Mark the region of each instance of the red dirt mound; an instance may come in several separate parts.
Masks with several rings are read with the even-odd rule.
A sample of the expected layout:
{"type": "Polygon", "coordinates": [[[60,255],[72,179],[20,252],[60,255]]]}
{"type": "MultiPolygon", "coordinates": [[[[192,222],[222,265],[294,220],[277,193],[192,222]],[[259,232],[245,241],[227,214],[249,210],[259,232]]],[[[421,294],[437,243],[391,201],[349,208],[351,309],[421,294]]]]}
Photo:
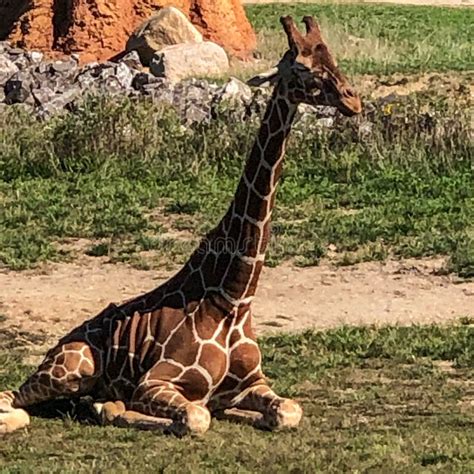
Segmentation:
{"type": "Polygon", "coordinates": [[[108,59],[123,51],[126,41],[133,30],[144,20],[148,18],[161,7],[174,6],[181,9],[201,32],[205,38],[222,45],[229,53],[241,58],[247,58],[256,46],[255,34],[247,18],[239,0],[116,0],[112,2],[107,0],[0,0],[0,40],[8,39],[16,46],[42,51],[51,55],[80,53],[82,62],[108,59]]]}

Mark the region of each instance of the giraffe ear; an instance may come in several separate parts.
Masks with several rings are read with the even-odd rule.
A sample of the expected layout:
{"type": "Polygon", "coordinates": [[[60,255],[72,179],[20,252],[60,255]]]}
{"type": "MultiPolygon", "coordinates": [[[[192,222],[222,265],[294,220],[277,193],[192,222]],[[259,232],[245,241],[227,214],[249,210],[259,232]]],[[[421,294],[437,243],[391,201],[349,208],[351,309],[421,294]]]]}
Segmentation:
{"type": "Polygon", "coordinates": [[[247,85],[257,87],[263,86],[267,86],[275,84],[278,80],[279,74],[279,70],[276,66],[267,71],[257,75],[247,81],[247,85]]]}

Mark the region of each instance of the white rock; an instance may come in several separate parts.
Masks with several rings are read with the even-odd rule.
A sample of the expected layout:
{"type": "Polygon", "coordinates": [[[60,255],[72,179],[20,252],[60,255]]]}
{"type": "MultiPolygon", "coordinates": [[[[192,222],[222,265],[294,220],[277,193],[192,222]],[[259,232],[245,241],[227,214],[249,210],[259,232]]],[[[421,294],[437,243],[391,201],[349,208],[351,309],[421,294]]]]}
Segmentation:
{"type": "Polygon", "coordinates": [[[214,76],[226,73],[229,69],[229,61],[227,55],[222,47],[212,42],[202,42],[200,43],[191,43],[169,46],[154,54],[150,66],[150,72],[158,77],[163,77],[172,82],[178,82],[183,79],[193,77],[214,76]]]}
{"type": "Polygon", "coordinates": [[[0,85],[4,85],[13,75],[19,71],[19,68],[10,60],[6,57],[0,54],[0,85]]]}
{"type": "Polygon", "coordinates": [[[239,80],[233,77],[232,76],[226,84],[225,84],[219,97],[219,100],[231,101],[249,101],[252,97],[252,91],[250,87],[246,84],[239,80]]]}
{"type": "Polygon", "coordinates": [[[172,7],[163,8],[155,15],[140,25],[133,33],[127,42],[126,49],[128,51],[137,50],[141,60],[144,65],[149,65],[154,53],[162,49],[167,46],[191,42],[203,42],[202,35],[179,9],[172,7]]]}
{"type": "Polygon", "coordinates": [[[36,51],[30,51],[32,52],[28,52],[27,54],[30,60],[33,64],[38,64],[42,61],[44,56],[42,52],[36,51]]]}
{"type": "Polygon", "coordinates": [[[126,63],[120,63],[115,66],[114,71],[114,75],[116,79],[122,88],[127,89],[131,87],[134,75],[134,74],[130,69],[126,63]]]}

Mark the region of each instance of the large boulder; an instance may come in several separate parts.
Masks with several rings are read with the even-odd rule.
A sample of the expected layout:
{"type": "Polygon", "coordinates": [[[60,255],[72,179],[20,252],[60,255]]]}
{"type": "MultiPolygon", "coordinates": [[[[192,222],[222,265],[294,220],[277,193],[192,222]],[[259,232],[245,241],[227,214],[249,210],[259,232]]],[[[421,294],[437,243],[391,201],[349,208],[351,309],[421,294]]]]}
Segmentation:
{"type": "Polygon", "coordinates": [[[186,78],[193,77],[212,76],[225,74],[229,69],[229,61],[224,49],[215,43],[206,41],[199,43],[188,43],[170,46],[164,48],[159,52],[155,53],[150,63],[150,70],[155,76],[164,78],[173,83],[178,82],[186,78]]]}
{"type": "Polygon", "coordinates": [[[143,64],[148,66],[154,54],[166,46],[184,43],[195,42],[203,42],[203,36],[181,11],[173,7],[168,7],[162,9],[155,15],[138,26],[129,39],[126,46],[127,51],[137,51],[143,64]]]}
{"type": "Polygon", "coordinates": [[[173,6],[180,9],[191,21],[207,40],[213,41],[222,46],[231,54],[240,57],[249,56],[256,46],[256,36],[246,16],[240,0],[113,0],[76,0],[72,1],[44,0],[0,0],[0,41],[7,38],[16,46],[20,46],[30,50],[38,50],[51,55],[79,53],[82,63],[107,60],[123,52],[128,38],[137,27],[164,7],[173,6]]]}

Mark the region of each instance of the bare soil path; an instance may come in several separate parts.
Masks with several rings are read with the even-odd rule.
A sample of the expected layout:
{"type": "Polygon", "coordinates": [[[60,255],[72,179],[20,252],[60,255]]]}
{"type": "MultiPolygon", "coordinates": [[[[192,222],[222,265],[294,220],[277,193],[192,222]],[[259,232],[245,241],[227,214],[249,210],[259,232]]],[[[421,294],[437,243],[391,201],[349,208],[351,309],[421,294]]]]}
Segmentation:
{"type": "MultiPolygon", "coordinates": [[[[309,328],[324,329],[346,324],[352,325],[367,324],[403,324],[445,323],[463,316],[474,317],[474,282],[468,282],[451,275],[438,275],[443,265],[443,259],[424,259],[366,263],[338,268],[325,263],[318,267],[297,268],[288,264],[264,270],[254,306],[255,326],[259,334],[280,331],[299,331],[309,328]]],[[[0,328],[12,330],[16,333],[43,334],[47,343],[94,315],[110,302],[119,302],[154,288],[170,276],[172,272],[141,271],[125,265],[109,264],[98,258],[86,257],[75,263],[53,264],[40,271],[14,272],[0,272],[0,315],[4,316],[0,328]]]]}

